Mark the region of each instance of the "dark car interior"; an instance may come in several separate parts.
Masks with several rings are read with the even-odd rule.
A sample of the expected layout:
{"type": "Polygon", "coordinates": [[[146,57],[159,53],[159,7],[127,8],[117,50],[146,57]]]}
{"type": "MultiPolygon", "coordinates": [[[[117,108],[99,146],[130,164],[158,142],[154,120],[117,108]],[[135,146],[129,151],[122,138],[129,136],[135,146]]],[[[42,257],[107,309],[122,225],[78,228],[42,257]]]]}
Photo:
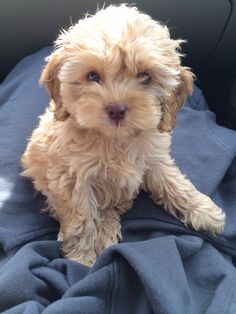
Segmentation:
{"type": "MultiPolygon", "coordinates": [[[[173,37],[188,40],[182,47],[185,56],[183,63],[191,67],[195,73],[197,78],[196,83],[202,90],[210,108],[216,115],[218,123],[229,128],[236,129],[236,37],[235,33],[236,25],[236,0],[202,0],[196,1],[182,0],[178,1],[174,0],[151,0],[145,1],[137,0],[136,4],[139,8],[165,24],[169,27],[173,37]]],[[[44,0],[40,1],[24,0],[19,1],[11,0],[0,2],[0,30],[1,46],[0,55],[1,65],[0,80],[1,82],[11,69],[24,57],[44,47],[52,44],[60,30],[73,24],[87,12],[93,14],[97,7],[102,7],[103,1],[90,0],[86,1],[68,0],[44,0]]],[[[122,1],[111,1],[115,4],[122,1]]],[[[125,1],[132,4],[132,1],[125,1]]]]}

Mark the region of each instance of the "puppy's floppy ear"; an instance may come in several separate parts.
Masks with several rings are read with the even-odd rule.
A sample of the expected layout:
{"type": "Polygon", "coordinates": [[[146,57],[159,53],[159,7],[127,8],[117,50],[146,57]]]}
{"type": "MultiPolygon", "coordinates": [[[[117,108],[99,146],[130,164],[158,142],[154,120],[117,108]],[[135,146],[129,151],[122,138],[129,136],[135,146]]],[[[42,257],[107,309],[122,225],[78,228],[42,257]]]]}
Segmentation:
{"type": "Polygon", "coordinates": [[[54,118],[57,120],[62,121],[66,120],[69,116],[69,114],[64,110],[62,102],[60,92],[60,82],[58,77],[58,73],[60,68],[62,64],[62,59],[61,54],[55,51],[49,56],[47,60],[48,62],[45,67],[41,75],[40,82],[41,84],[46,86],[52,99],[51,103],[50,104],[50,108],[54,113],[54,118]]]}
{"type": "Polygon", "coordinates": [[[189,68],[181,66],[180,73],[180,82],[179,84],[168,97],[165,98],[162,104],[163,108],[162,109],[162,119],[159,125],[158,126],[159,131],[162,132],[171,132],[172,130],[175,126],[176,120],[176,116],[177,112],[185,102],[189,94],[191,94],[193,87],[194,75],[190,70],[189,68]]]}

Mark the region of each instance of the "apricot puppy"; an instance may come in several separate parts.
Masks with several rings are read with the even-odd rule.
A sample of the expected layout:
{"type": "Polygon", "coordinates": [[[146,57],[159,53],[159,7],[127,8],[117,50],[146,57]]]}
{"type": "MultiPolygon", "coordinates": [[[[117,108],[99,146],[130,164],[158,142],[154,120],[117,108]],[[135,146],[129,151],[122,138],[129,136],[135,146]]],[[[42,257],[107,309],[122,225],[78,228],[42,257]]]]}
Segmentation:
{"type": "Polygon", "coordinates": [[[181,107],[192,90],[193,75],[187,67],[181,66],[179,47],[181,40],[171,39],[167,28],[134,8],[123,5],[107,7],[90,17],[86,17],[59,35],[55,47],[41,76],[41,82],[46,85],[51,96],[50,106],[40,118],[39,126],[33,133],[22,159],[24,169],[23,175],[32,179],[36,189],[47,197],[49,211],[60,223],[59,239],[63,241],[62,250],[65,256],[79,262],[89,265],[93,264],[102,250],[117,242],[120,237],[120,215],[132,206],[132,201],[141,188],[149,192],[156,204],[163,204],[166,210],[195,229],[209,230],[213,235],[222,232],[224,225],[224,213],[206,196],[200,193],[180,171],[170,156],[171,132],[175,124],[176,111],[181,107]]]}

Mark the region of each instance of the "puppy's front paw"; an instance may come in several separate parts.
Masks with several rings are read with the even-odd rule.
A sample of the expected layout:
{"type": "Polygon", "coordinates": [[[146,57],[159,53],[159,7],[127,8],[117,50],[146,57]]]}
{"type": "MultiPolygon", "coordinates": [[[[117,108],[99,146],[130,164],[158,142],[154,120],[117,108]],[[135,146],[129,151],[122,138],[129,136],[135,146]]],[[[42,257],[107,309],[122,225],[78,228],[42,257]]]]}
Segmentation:
{"type": "Polygon", "coordinates": [[[204,230],[208,231],[214,235],[216,235],[222,233],[224,229],[225,223],[225,214],[222,209],[217,206],[210,198],[204,195],[203,194],[200,202],[196,207],[196,208],[189,212],[188,222],[194,229],[199,230],[204,230]]]}
{"type": "Polygon", "coordinates": [[[83,251],[83,248],[74,246],[74,244],[72,248],[68,241],[62,243],[60,248],[61,250],[62,256],[63,256],[69,259],[87,266],[92,266],[96,261],[97,256],[95,251],[91,248],[83,251]]]}

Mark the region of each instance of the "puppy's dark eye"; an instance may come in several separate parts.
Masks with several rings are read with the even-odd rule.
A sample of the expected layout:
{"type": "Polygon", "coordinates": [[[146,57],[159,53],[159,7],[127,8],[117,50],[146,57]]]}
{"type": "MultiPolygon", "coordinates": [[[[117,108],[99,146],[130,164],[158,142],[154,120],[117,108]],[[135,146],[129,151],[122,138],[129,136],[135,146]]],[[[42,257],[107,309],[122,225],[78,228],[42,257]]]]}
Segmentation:
{"type": "Polygon", "coordinates": [[[89,72],[87,75],[87,81],[93,81],[99,83],[100,83],[101,79],[98,73],[94,72],[89,72]]]}
{"type": "Polygon", "coordinates": [[[137,74],[137,78],[141,79],[140,80],[140,84],[144,85],[148,85],[151,81],[151,76],[146,72],[140,72],[137,74]]]}

